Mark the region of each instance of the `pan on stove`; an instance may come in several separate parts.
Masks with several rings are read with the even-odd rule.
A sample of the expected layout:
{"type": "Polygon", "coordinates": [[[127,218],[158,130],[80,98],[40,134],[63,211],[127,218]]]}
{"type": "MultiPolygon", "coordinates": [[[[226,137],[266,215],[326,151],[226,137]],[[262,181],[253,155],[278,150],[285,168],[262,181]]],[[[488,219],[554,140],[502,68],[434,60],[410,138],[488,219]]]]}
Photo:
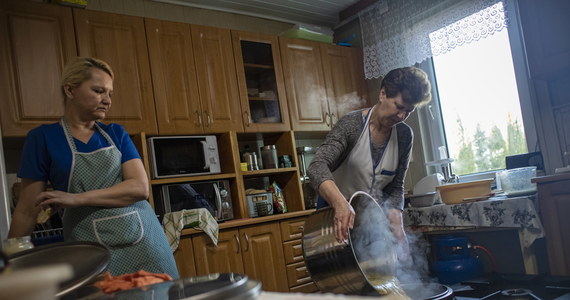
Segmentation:
{"type": "Polygon", "coordinates": [[[102,245],[94,242],[80,241],[62,242],[44,245],[8,256],[8,265],[14,270],[44,266],[62,264],[68,264],[72,267],[74,275],[68,280],[63,282],[60,286],[56,296],[60,297],[92,281],[99,275],[105,271],[110,261],[110,252],[102,245]]]}

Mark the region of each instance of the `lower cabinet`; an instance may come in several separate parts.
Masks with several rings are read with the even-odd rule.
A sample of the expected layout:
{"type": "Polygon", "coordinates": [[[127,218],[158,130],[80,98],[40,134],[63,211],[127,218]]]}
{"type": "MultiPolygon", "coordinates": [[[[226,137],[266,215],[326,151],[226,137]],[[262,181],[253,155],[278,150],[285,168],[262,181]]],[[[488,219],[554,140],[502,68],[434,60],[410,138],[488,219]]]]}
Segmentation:
{"type": "MultiPolygon", "coordinates": [[[[279,221],[265,224],[242,227],[236,229],[220,231],[217,247],[213,244],[208,236],[204,234],[198,234],[192,237],[192,244],[194,255],[194,265],[198,276],[214,273],[226,273],[231,272],[245,274],[251,279],[260,280],[264,291],[285,292],[289,291],[280,232],[279,221]]],[[[179,249],[183,252],[189,249],[179,249]]]]}
{"type": "Polygon", "coordinates": [[[305,217],[281,221],[280,224],[281,234],[283,242],[283,250],[287,273],[288,288],[290,292],[298,292],[307,293],[318,292],[318,287],[314,284],[306,267],[304,261],[302,246],[302,235],[304,227],[304,223],[305,217]]]}
{"type": "Polygon", "coordinates": [[[213,244],[210,238],[204,233],[182,236],[178,248],[174,254],[181,278],[200,276],[216,273],[226,273],[230,272],[244,274],[251,278],[262,282],[263,291],[310,293],[319,291],[312,281],[304,263],[302,247],[302,235],[305,217],[296,217],[289,219],[245,226],[233,229],[220,230],[217,246],[213,244]]]}

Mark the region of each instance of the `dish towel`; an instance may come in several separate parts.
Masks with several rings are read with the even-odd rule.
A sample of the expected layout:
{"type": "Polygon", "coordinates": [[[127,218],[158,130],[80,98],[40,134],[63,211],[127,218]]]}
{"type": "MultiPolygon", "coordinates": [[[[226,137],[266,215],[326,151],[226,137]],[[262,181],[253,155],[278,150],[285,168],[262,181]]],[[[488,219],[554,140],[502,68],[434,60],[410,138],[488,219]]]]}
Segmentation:
{"type": "Polygon", "coordinates": [[[219,230],[218,229],[218,223],[207,209],[203,208],[198,209],[184,210],[174,212],[166,213],[163,218],[163,225],[167,238],[169,242],[171,251],[174,253],[179,245],[182,228],[192,228],[204,231],[212,240],[213,244],[217,246],[219,230]]]}

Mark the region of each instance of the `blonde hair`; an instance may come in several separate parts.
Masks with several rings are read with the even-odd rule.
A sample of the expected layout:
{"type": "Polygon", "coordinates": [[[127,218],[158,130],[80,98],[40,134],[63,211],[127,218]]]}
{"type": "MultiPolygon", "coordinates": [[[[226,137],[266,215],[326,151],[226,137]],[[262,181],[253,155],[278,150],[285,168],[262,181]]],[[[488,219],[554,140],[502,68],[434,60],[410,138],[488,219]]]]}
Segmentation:
{"type": "Polygon", "coordinates": [[[96,58],[84,57],[76,57],[67,63],[62,73],[61,78],[61,91],[65,103],[66,96],[64,87],[67,85],[71,86],[73,88],[77,87],[85,81],[90,79],[92,75],[91,72],[91,68],[97,68],[109,74],[111,78],[114,78],[114,74],[109,64],[102,60],[96,58]]]}

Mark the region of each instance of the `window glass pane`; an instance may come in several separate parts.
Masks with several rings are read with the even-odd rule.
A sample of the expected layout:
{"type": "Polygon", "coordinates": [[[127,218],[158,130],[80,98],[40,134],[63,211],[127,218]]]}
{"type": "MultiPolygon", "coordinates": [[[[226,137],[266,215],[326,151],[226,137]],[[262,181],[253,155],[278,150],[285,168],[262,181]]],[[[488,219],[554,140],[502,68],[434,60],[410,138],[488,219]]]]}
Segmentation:
{"type": "Polygon", "coordinates": [[[527,153],[527,149],[521,113],[519,97],[516,84],[507,30],[502,30],[486,38],[464,45],[444,54],[433,57],[434,68],[441,108],[445,136],[450,158],[454,159],[452,166],[455,174],[462,175],[505,168],[505,156],[515,154],[527,153]]]}

